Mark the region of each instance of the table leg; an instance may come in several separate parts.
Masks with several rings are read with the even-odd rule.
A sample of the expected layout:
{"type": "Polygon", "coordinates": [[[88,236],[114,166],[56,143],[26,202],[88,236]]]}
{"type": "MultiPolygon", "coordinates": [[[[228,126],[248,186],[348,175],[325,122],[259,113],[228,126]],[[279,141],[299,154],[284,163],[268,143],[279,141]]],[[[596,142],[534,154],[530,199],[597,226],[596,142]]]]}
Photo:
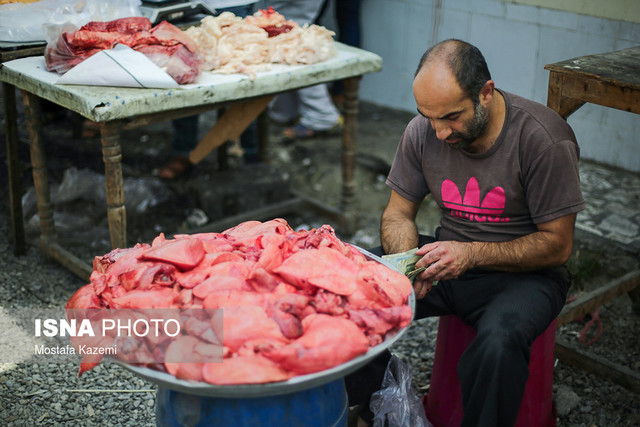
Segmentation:
{"type": "Polygon", "coordinates": [[[49,257],[49,247],[56,239],[53,212],[50,200],[50,189],[42,131],[40,98],[26,91],[22,91],[25,109],[25,114],[30,141],[30,153],[34,185],[37,199],[37,207],[40,225],[40,242],[41,250],[49,257]]]}
{"type": "Polygon", "coordinates": [[[354,178],[355,174],[357,143],[357,134],[358,112],[359,102],[358,98],[359,84],[361,76],[349,78],[344,80],[344,85],[345,89],[344,96],[344,127],[342,135],[342,193],[341,206],[345,219],[343,226],[347,234],[351,234],[355,232],[356,224],[356,217],[353,211],[355,196],[356,183],[354,178]]]}
{"type": "Polygon", "coordinates": [[[566,120],[569,116],[586,103],[580,100],[566,97],[562,94],[563,81],[564,77],[561,73],[550,72],[549,80],[547,106],[555,111],[566,120]]]}
{"type": "Polygon", "coordinates": [[[22,190],[21,175],[21,171],[18,152],[18,141],[15,86],[3,82],[3,99],[5,119],[6,145],[9,186],[9,194],[12,236],[15,256],[24,255],[26,251],[25,242],[23,216],[21,200],[22,190]]]}
{"type": "Polygon", "coordinates": [[[100,127],[103,159],[105,166],[105,184],[108,219],[112,248],[127,248],[126,229],[126,212],[124,204],[124,190],[122,169],[121,162],[122,158],[120,140],[120,132],[122,123],[119,119],[114,121],[100,123],[100,127]]]}

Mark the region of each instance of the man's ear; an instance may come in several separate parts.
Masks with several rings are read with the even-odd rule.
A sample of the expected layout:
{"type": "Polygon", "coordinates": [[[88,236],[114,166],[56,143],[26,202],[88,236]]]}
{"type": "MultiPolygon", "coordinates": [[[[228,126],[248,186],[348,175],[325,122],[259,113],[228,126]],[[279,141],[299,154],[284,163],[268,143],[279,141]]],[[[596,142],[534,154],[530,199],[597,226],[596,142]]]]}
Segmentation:
{"type": "Polygon", "coordinates": [[[495,84],[492,80],[488,80],[484,85],[481,90],[479,94],[479,98],[480,104],[481,104],[486,107],[487,105],[491,100],[493,96],[495,88],[495,84]]]}

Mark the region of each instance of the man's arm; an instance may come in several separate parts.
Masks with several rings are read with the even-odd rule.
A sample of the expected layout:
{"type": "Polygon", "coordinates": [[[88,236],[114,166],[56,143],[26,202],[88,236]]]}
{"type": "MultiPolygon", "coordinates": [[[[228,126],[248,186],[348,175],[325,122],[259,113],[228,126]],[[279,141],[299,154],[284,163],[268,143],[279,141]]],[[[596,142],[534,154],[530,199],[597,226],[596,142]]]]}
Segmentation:
{"type": "Polygon", "coordinates": [[[415,266],[420,267],[433,264],[418,277],[423,280],[444,280],[458,277],[470,268],[481,267],[507,271],[528,271],[560,265],[567,261],[571,255],[576,214],[572,214],[547,222],[538,224],[536,232],[507,242],[467,242],[445,241],[425,245],[416,253],[424,256],[415,266]]]}
{"type": "MultiPolygon", "coordinates": [[[[382,216],[381,223],[381,240],[384,251],[388,254],[403,252],[417,247],[419,240],[419,236],[417,227],[415,220],[420,204],[415,202],[412,202],[392,190],[389,202],[382,216]]],[[[432,287],[433,281],[429,279],[425,280],[418,277],[414,279],[413,286],[417,298],[423,298],[432,287]]]]}
{"type": "Polygon", "coordinates": [[[415,219],[419,208],[419,203],[412,202],[392,190],[388,204],[382,215],[381,222],[381,243],[386,254],[390,254],[403,252],[413,248],[417,247],[419,239],[417,227],[415,223],[415,219]]]}

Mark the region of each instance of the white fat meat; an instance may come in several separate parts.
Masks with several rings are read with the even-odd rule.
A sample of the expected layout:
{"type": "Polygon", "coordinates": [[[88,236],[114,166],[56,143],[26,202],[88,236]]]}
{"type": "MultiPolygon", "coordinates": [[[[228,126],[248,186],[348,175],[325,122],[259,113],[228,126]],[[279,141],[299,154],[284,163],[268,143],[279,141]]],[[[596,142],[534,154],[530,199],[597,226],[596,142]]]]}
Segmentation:
{"type": "Polygon", "coordinates": [[[229,12],[225,12],[216,17],[208,16],[202,19],[200,26],[187,29],[186,34],[196,43],[201,62],[201,69],[218,73],[243,73],[254,79],[257,72],[269,69],[272,63],[291,64],[311,64],[323,61],[336,54],[333,37],[335,33],[321,26],[313,25],[301,27],[291,20],[287,20],[280,14],[274,11],[267,13],[260,12],[243,19],[229,12]],[[265,28],[286,28],[287,31],[271,37],[265,28]]]}

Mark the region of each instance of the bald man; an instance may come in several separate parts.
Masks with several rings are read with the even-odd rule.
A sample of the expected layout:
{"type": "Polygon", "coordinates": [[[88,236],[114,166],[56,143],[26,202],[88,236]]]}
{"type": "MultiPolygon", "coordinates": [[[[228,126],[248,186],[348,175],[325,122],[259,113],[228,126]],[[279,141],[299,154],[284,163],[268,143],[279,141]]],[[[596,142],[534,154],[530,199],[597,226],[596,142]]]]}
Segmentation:
{"type": "MultiPolygon", "coordinates": [[[[558,315],[564,304],[571,278],[565,265],[571,254],[576,213],[584,208],[578,173],[579,148],[571,128],[561,117],[545,106],[496,88],[481,52],[472,44],[452,39],[434,45],[421,58],[413,83],[413,91],[419,113],[408,125],[401,139],[387,182],[392,194],[381,218],[381,253],[396,253],[419,247],[417,254],[422,256],[416,267],[428,267],[415,280],[416,318],[455,314],[477,331],[477,336],[459,361],[458,373],[463,395],[463,426],[511,426],[516,421],[528,376],[528,365],[531,344],[558,315]],[[428,195],[437,203],[442,213],[440,224],[433,237],[419,235],[415,219],[421,203],[428,195]]],[[[389,355],[385,354],[346,379],[352,405],[360,404],[360,423],[371,420],[371,412],[367,410],[369,393],[380,385],[389,355]]]]}

